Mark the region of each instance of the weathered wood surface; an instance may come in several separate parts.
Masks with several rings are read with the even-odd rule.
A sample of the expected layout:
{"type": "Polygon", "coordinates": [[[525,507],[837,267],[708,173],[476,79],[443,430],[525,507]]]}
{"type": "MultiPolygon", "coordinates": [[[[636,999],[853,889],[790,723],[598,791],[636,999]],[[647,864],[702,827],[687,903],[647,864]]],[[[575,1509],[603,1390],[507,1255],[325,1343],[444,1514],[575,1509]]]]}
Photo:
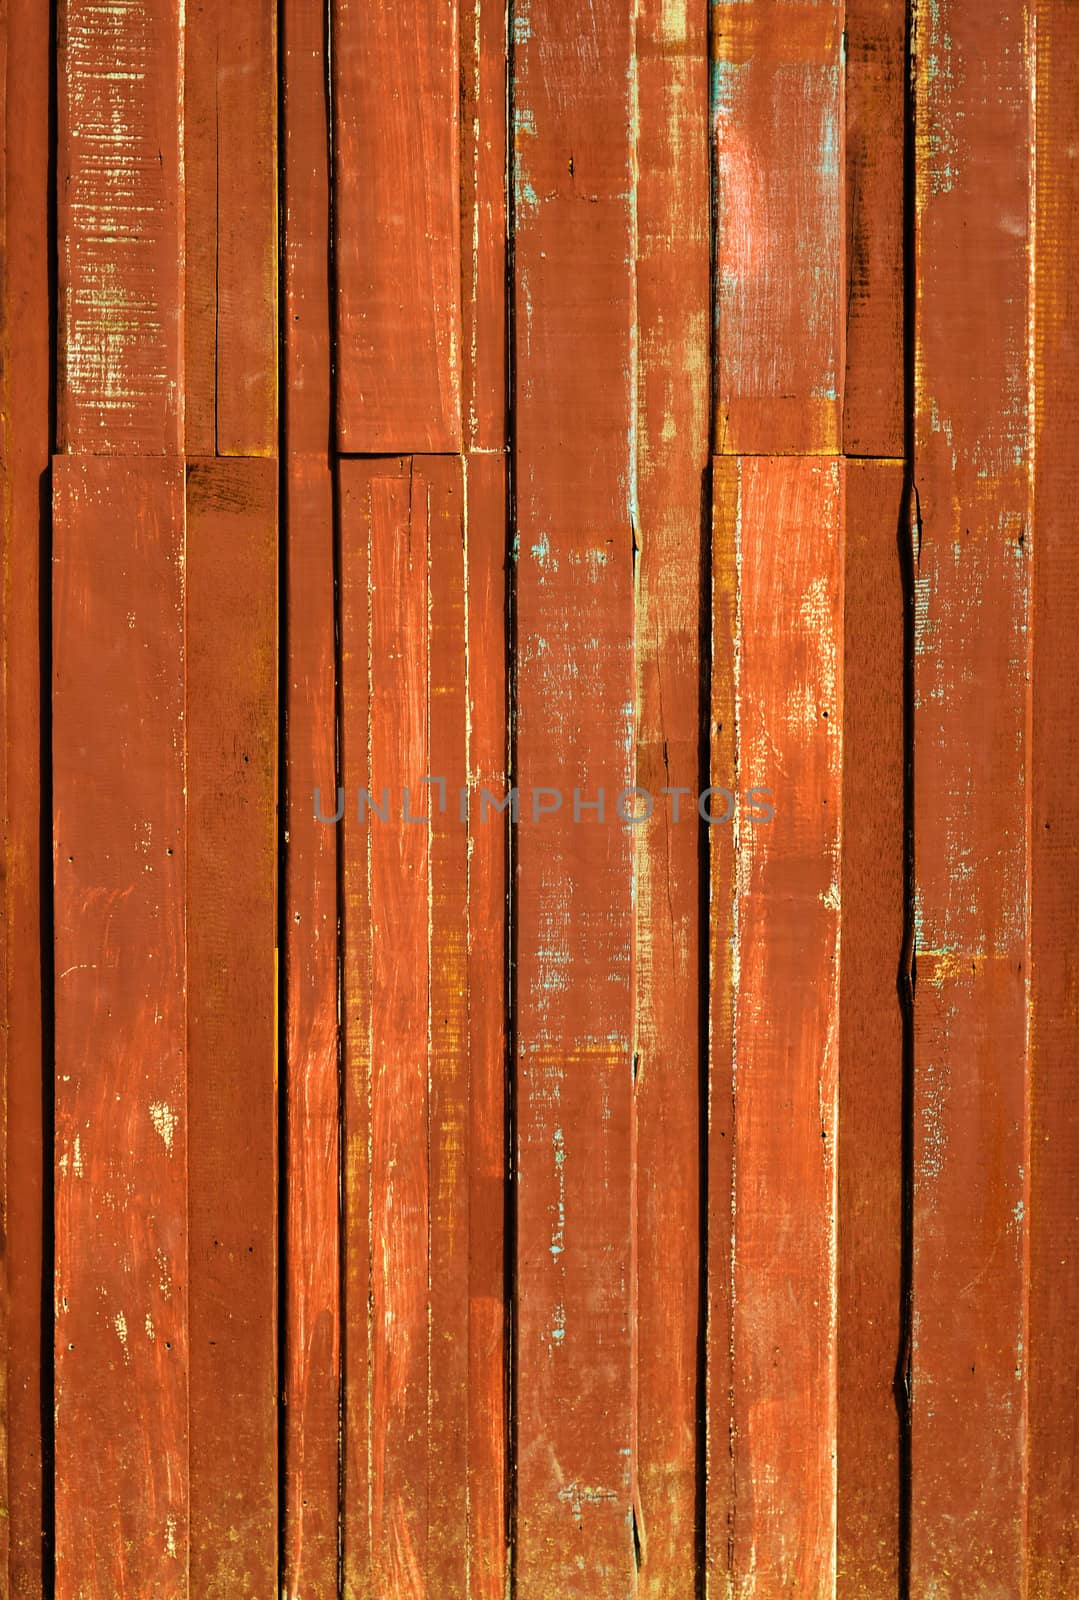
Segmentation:
{"type": "Polygon", "coordinates": [[[1077,741],[1075,685],[1079,642],[1079,542],[1075,536],[1079,491],[1074,444],[1079,394],[1079,16],[1074,7],[1057,1],[1037,7],[1037,148],[1034,250],[1034,429],[1035,457],[1033,535],[1030,880],[1030,1228],[1027,1567],[1029,1600],[1047,1600],[1079,1589],[1079,1452],[1076,1447],[1075,1374],[1079,1361],[1079,1161],[1079,1078],[1077,1074],[1074,945],[1075,908],[1079,901],[1079,821],[1073,777],[1077,741]]]}
{"type": "Polygon", "coordinates": [[[1076,1190],[1073,727],[1076,102],[1079,20],[1070,0],[1027,0],[1001,13],[966,0],[594,0],[594,4],[266,0],[0,0],[0,482],[2,497],[0,1088],[0,1590],[13,1596],[465,1600],[814,1596],[818,1600],[1069,1595],[1076,1585],[1076,1190]],[[653,814],[628,824],[616,802],[636,783],[653,814]]]}
{"type": "Polygon", "coordinates": [[[190,1590],[193,1595],[259,1596],[277,1588],[277,1085],[276,1081],[277,789],[277,470],[274,461],[216,459],[188,462],[185,582],[187,861],[188,1186],[189,1338],[190,1590]]]}
{"type": "Polygon", "coordinates": [[[683,1600],[696,1594],[698,1495],[698,1316],[702,1254],[700,1219],[701,1093],[701,872],[699,832],[693,806],[701,763],[702,663],[702,581],[707,559],[710,375],[709,186],[707,120],[708,48],[706,11],[649,3],[639,7],[636,32],[638,112],[636,234],[637,362],[636,439],[638,582],[636,601],[636,783],[658,798],[652,817],[636,831],[636,1041],[637,1076],[639,1512],[642,1553],[638,1592],[652,1600],[683,1600]],[[685,815],[675,824],[663,788],[682,788],[685,815]]]}
{"type": "Polygon", "coordinates": [[[914,648],[914,1100],[911,1589],[918,1597],[1023,1592],[1027,1582],[1030,1156],[1030,693],[1032,514],[1031,216],[1034,73],[1033,8],[990,13],[962,0],[915,6],[917,147],[914,465],[917,499],[912,527],[916,612],[914,648]]]}
{"type": "Polygon", "coordinates": [[[0,120],[5,146],[0,171],[0,701],[0,786],[4,823],[0,878],[0,1221],[0,1588],[13,1595],[38,1595],[48,1570],[52,1533],[45,1530],[46,1448],[43,1401],[47,1407],[50,1372],[42,1283],[51,1266],[47,1244],[44,1139],[43,1046],[52,1022],[43,995],[43,977],[50,969],[48,912],[43,910],[42,881],[49,869],[47,840],[43,865],[42,791],[50,781],[47,755],[42,761],[43,647],[41,611],[47,583],[45,564],[51,405],[48,193],[50,48],[48,17],[32,0],[7,0],[0,12],[0,120]]]}
{"type": "Polygon", "coordinates": [[[716,1192],[709,1219],[721,1247],[730,1232],[731,1477],[728,1544],[711,1576],[742,1594],[791,1590],[824,1595],[834,1588],[836,1525],[837,1146],[843,707],[842,663],[844,467],[839,459],[773,457],[716,462],[719,568],[735,591],[717,597],[717,616],[734,611],[734,645],[716,675],[717,723],[733,711],[735,773],[715,770],[709,808],[736,853],[730,907],[713,906],[732,953],[715,995],[728,1031],[715,1039],[719,1062],[728,1065],[733,1169],[729,1192],[716,1192]]]}

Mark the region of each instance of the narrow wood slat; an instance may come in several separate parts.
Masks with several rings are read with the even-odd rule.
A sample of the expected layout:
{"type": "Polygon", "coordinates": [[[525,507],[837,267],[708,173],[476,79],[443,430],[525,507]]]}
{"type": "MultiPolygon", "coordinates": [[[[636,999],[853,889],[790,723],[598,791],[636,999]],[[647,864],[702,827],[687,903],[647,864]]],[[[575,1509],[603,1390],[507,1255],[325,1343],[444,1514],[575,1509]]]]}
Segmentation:
{"type": "Polygon", "coordinates": [[[339,1235],[340,1158],[338,1020],[338,832],[314,819],[313,792],[319,787],[324,815],[334,815],[337,782],[335,535],[334,485],[330,465],[329,147],[327,30],[324,9],[301,0],[286,0],[281,10],[283,345],[286,577],[284,631],[286,699],[284,990],[285,997],[284,1254],[284,1590],[287,1600],[337,1600],[342,1247],[339,1235]]]}
{"type": "Polygon", "coordinates": [[[917,178],[915,467],[921,518],[915,530],[915,688],[914,1212],[912,1398],[912,1594],[946,1597],[1025,1590],[1028,1221],[1030,1201],[1028,1108],[1029,582],[1031,515],[1029,298],[1033,55],[1030,7],[991,13],[964,0],[915,5],[917,178]]]}
{"type": "Polygon", "coordinates": [[[708,167],[708,45],[706,12],[645,0],[637,17],[638,163],[636,267],[638,332],[637,421],[638,536],[637,783],[656,799],[652,817],[637,832],[637,1059],[639,1243],[639,1473],[643,1555],[638,1592],[649,1600],[695,1600],[697,1593],[700,1217],[702,1133],[701,1060],[700,837],[695,803],[701,767],[702,544],[708,525],[707,482],[710,424],[710,177],[708,167]],[[675,824],[672,799],[661,792],[671,786],[683,790],[675,824]]]}
{"type": "Polygon", "coordinates": [[[838,1430],[837,1595],[842,1600],[890,1600],[898,1591],[900,1566],[900,1422],[894,1385],[903,1329],[903,1034],[897,986],[904,924],[904,606],[898,540],[904,505],[904,469],[900,462],[866,460],[847,463],[844,575],[843,680],[844,684],[841,980],[839,1006],[838,1301],[838,1430]]]}
{"type": "Polygon", "coordinates": [[[0,1588],[14,1595],[40,1593],[43,1568],[42,1278],[44,1262],[42,1031],[41,684],[41,549],[50,443],[49,204],[49,87],[52,70],[48,17],[35,0],[6,0],[2,15],[3,63],[0,67],[0,125],[4,134],[2,173],[2,261],[0,265],[0,487],[3,497],[0,567],[3,624],[0,755],[5,820],[0,1051],[0,1116],[4,1129],[0,1198],[3,1209],[3,1257],[0,1293],[0,1358],[4,1379],[0,1450],[7,1469],[0,1486],[4,1507],[0,1588]]]}
{"type": "Polygon", "coordinates": [[[307,0],[284,0],[281,14],[282,104],[283,274],[284,296],[283,324],[285,449],[289,455],[327,454],[330,449],[330,332],[329,279],[330,217],[326,31],[323,8],[310,5],[307,0]]]}
{"type": "Polygon", "coordinates": [[[1074,1269],[1079,1250],[1079,1082],[1075,1046],[1074,919],[1079,896],[1079,819],[1074,780],[1077,728],[1074,690],[1079,623],[1076,517],[1079,489],[1074,442],[1079,410],[1079,230],[1079,18],[1073,6],[1053,0],[1037,10],[1037,229],[1034,237],[1035,273],[1036,474],[1034,526],[1031,883],[1031,1040],[1029,1501],[1027,1531],[1030,1600],[1047,1600],[1079,1590],[1079,1452],[1074,1375],[1079,1365],[1079,1282],[1074,1269]]]}
{"type": "MultiPolygon", "coordinates": [[[[718,664],[735,681],[716,684],[718,705],[731,704],[735,713],[736,785],[730,784],[722,729],[714,783],[737,790],[734,806],[719,794],[711,802],[730,834],[714,848],[734,850],[733,907],[714,906],[718,938],[729,928],[733,955],[716,1024],[730,1029],[716,1038],[720,1069],[731,1060],[734,1150],[732,1187],[710,1192],[710,1222],[721,1254],[733,1228],[730,1341],[733,1382],[729,1448],[732,1454],[727,1547],[713,1543],[711,1579],[741,1592],[794,1590],[820,1596],[834,1592],[836,1511],[836,1167],[842,727],[843,464],[839,460],[777,457],[717,465],[716,570],[730,574],[732,546],[737,626],[734,647],[718,664]],[[754,789],[769,789],[775,817],[760,820],[754,789]]],[[[732,596],[720,592],[716,614],[730,613],[732,596]]]]}
{"type": "Polygon", "coordinates": [[[218,7],[214,0],[184,0],[184,103],[183,148],[185,193],[184,224],[184,447],[192,457],[211,456],[216,452],[218,190],[218,129],[217,70],[219,42],[218,7]]]}
{"type": "Polygon", "coordinates": [[[455,451],[461,444],[461,285],[458,0],[422,0],[406,10],[383,1],[334,0],[334,204],[337,299],[337,443],[343,451],[366,453],[455,451]]]}
{"type": "Polygon", "coordinates": [[[55,460],[53,729],[56,1001],[56,1594],[66,1600],[91,1592],[178,1600],[188,1594],[188,1508],[187,1049],[186,1038],[183,593],[184,480],[181,462],[99,458],[55,460]]]}
{"type": "Polygon", "coordinates": [[[217,192],[217,351],[216,424],[217,450],[220,455],[273,456],[277,449],[278,240],[277,225],[277,6],[264,0],[248,0],[219,9],[217,101],[218,153],[217,192]]]}
{"type": "Polygon", "coordinates": [[[462,0],[460,11],[461,88],[461,196],[463,299],[462,356],[463,438],[469,450],[503,449],[507,442],[506,371],[506,265],[507,243],[506,182],[507,132],[507,6],[500,0],[462,0]]]}
{"type": "Polygon", "coordinates": [[[469,1576],[473,1600],[503,1600],[507,1582],[508,1422],[506,1268],[506,1154],[508,821],[483,804],[482,789],[502,798],[508,783],[507,582],[507,464],[501,455],[477,455],[467,460],[467,611],[469,763],[468,1002],[470,1099],[468,1189],[469,1245],[469,1424],[468,1428],[469,1576]]]}
{"type": "Polygon", "coordinates": [[[183,410],[183,230],[181,190],[182,10],[178,0],[62,0],[59,13],[58,239],[59,243],[59,448],[125,455],[174,452],[182,448],[183,410]]]}
{"type": "Polygon", "coordinates": [[[337,1600],[340,1344],[339,1136],[337,839],[335,829],[315,820],[313,800],[318,787],[324,815],[333,816],[336,779],[334,532],[333,482],[325,457],[295,455],[287,458],[285,514],[287,617],[285,639],[287,758],[284,799],[287,842],[284,870],[285,930],[284,964],[285,1051],[284,1310],[284,1591],[288,1600],[337,1600]]]}
{"type": "Polygon", "coordinates": [[[905,46],[906,8],[901,0],[848,0],[845,9],[846,62],[845,66],[846,350],[842,432],[843,448],[849,456],[898,457],[904,454],[904,207],[907,56],[905,46]]]}
{"type": "MultiPolygon", "coordinates": [[[[355,782],[381,804],[387,790],[387,816],[366,819],[364,846],[357,859],[367,880],[358,890],[366,903],[366,925],[347,915],[353,904],[353,856],[346,832],[346,1076],[350,1103],[358,1099],[368,1151],[366,1195],[347,1197],[348,1213],[365,1208],[370,1241],[368,1301],[349,1308],[346,1354],[348,1393],[359,1388],[360,1422],[367,1430],[366,1458],[356,1482],[349,1482],[344,1503],[344,1559],[355,1586],[394,1596],[425,1593],[429,1553],[430,1204],[431,846],[428,826],[405,818],[427,816],[429,675],[428,620],[429,507],[427,493],[406,460],[380,472],[364,463],[342,463],[342,479],[353,491],[343,507],[343,587],[349,594],[365,574],[352,572],[355,554],[363,561],[364,537],[352,538],[357,522],[368,521],[367,578],[371,593],[367,655],[342,639],[346,724],[354,728],[352,682],[357,675],[367,704],[366,767],[355,782]],[[350,1336],[355,1317],[368,1317],[366,1361],[350,1336]],[[366,965],[367,993],[355,989],[355,962],[366,965]],[[367,473],[366,494],[355,504],[356,478],[367,473]]],[[[358,1129],[345,1130],[350,1157],[358,1129]]]]}
{"type": "Polygon", "coordinates": [[[276,1064],[277,470],[274,461],[189,462],[187,482],[186,614],[188,835],[186,904],[188,924],[188,1210],[190,1371],[191,1593],[256,1599],[277,1589],[277,1117],[276,1064]]]}
{"type": "Polygon", "coordinates": [[[429,1157],[430,1167],[429,1264],[431,1345],[429,1361],[428,1534],[426,1593],[434,1600],[464,1600],[470,1595],[469,1486],[470,1139],[469,978],[469,832],[459,799],[468,782],[467,587],[464,466],[458,458],[432,459],[414,462],[414,488],[427,495],[429,524],[428,588],[430,597],[427,773],[437,780],[415,810],[430,817],[429,1157]]]}
{"type": "Polygon", "coordinates": [[[601,0],[586,13],[539,0],[515,20],[515,173],[517,673],[516,771],[524,801],[517,839],[516,1584],[520,1600],[545,1600],[551,1593],[597,1600],[629,1595],[635,1586],[635,1291],[633,899],[631,829],[614,815],[615,800],[635,779],[633,543],[633,5],[627,0],[601,0]],[[593,803],[605,788],[609,818],[588,810],[574,821],[573,790],[593,803]],[[562,809],[534,817],[533,802],[554,803],[541,789],[561,791],[562,809]]]}
{"type": "Polygon", "coordinates": [[[843,229],[842,6],[835,0],[724,0],[712,10],[713,64],[712,110],[717,184],[715,316],[717,325],[715,447],[719,453],[831,453],[840,448],[846,278],[843,229]]]}

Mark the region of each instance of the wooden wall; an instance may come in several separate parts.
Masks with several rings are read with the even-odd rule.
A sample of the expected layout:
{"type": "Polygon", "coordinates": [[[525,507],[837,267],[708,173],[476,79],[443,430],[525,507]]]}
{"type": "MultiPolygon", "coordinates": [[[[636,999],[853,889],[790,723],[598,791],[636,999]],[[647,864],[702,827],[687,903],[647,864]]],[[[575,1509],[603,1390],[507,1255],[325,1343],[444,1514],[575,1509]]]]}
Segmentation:
{"type": "Polygon", "coordinates": [[[1079,1592],[1079,809],[1073,775],[1079,647],[1079,10],[1072,0],[412,0],[0,0],[0,488],[2,492],[0,1123],[0,1596],[90,1600],[1065,1600],[1079,1592]]]}

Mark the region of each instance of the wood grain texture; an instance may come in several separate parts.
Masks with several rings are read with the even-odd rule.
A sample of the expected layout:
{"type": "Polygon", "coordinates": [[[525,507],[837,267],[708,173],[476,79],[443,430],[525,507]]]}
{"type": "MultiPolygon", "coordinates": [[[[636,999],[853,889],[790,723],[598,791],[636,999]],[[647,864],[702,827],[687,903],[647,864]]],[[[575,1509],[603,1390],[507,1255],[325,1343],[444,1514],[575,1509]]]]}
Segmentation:
{"type": "Polygon", "coordinates": [[[187,1597],[188,1585],[187,1041],[186,1036],[183,593],[184,473],[179,461],[68,457],[54,462],[54,667],[53,714],[56,1009],[56,1594],[63,1600],[92,1595],[187,1597]]]}
{"type": "Polygon", "coordinates": [[[421,0],[406,11],[383,0],[333,0],[334,221],[337,294],[337,444],[344,452],[371,453],[456,451],[461,445],[461,260],[459,87],[460,60],[458,0],[421,0]]]}
{"type": "Polygon", "coordinates": [[[921,515],[915,527],[914,796],[915,815],[914,1124],[911,1594],[917,1598],[1023,1593],[1026,1587],[1029,1142],[1029,716],[1031,468],[1030,246],[1033,56],[1029,7],[991,14],[962,0],[915,7],[916,117],[916,317],[915,476],[921,515]]]}
{"type": "Polygon", "coordinates": [[[700,841],[694,798],[700,786],[702,544],[705,532],[710,420],[710,312],[707,12],[646,0],[637,13],[638,184],[636,209],[638,590],[636,783],[657,798],[652,818],[640,827],[636,839],[637,987],[639,1468],[642,1556],[638,1593],[650,1600],[691,1600],[696,1594],[698,1499],[698,1381],[700,1273],[701,1038],[700,841]],[[678,822],[663,790],[683,789],[678,822]]]}
{"type": "Polygon", "coordinates": [[[285,577],[283,650],[286,691],[284,990],[285,1026],[284,1237],[284,1589],[286,1600],[336,1600],[338,1580],[341,1291],[338,982],[338,832],[314,818],[313,795],[318,787],[324,815],[333,816],[338,775],[334,480],[330,462],[330,228],[327,19],[322,7],[286,0],[281,11],[283,334],[282,410],[285,463],[285,577]]]}
{"type": "MultiPolygon", "coordinates": [[[[733,493],[729,468],[721,472],[716,539],[720,572],[729,572],[733,545],[737,628],[732,654],[733,689],[718,687],[735,711],[737,802],[713,796],[713,811],[733,810],[725,846],[734,851],[730,1007],[734,1152],[729,1211],[717,1193],[715,1220],[721,1251],[725,1223],[733,1230],[731,1273],[732,1458],[727,1569],[712,1573],[739,1597],[793,1591],[823,1597],[834,1593],[836,1513],[836,1268],[841,768],[843,717],[842,654],[844,472],[842,461],[779,457],[742,460],[733,493]],[[753,790],[769,790],[775,817],[758,819],[753,790]]],[[[714,907],[720,930],[728,924],[724,907],[714,907]]]]}
{"type": "Polygon", "coordinates": [[[0,15],[0,122],[5,138],[0,174],[0,495],[0,675],[0,764],[4,825],[0,951],[0,1121],[4,1133],[0,1165],[0,1365],[3,1385],[0,1450],[4,1468],[0,1483],[0,1589],[15,1596],[39,1594],[43,1579],[42,1275],[45,1270],[43,1108],[41,737],[41,645],[42,549],[47,522],[50,410],[49,230],[48,226],[50,57],[48,19],[34,0],[7,0],[0,15]]]}
{"type": "Polygon", "coordinates": [[[283,224],[281,241],[284,286],[283,335],[284,370],[283,374],[284,448],[290,456],[327,455],[331,447],[330,317],[329,272],[330,229],[329,132],[326,80],[328,72],[326,22],[322,9],[301,0],[284,0],[282,11],[281,63],[283,224]]]}
{"type": "Polygon", "coordinates": [[[626,0],[600,0],[585,16],[547,0],[537,0],[514,17],[514,151],[516,371],[516,773],[524,800],[517,837],[516,1106],[516,1581],[519,1600],[616,1600],[635,1589],[635,1165],[632,829],[613,812],[616,800],[635,780],[633,541],[634,505],[633,66],[634,6],[626,0]],[[607,819],[590,809],[574,817],[574,790],[592,804],[605,788],[607,819]],[[561,810],[537,810],[554,803],[544,788],[562,793],[561,810]]]}
{"type": "Polygon", "coordinates": [[[188,463],[186,573],[188,1036],[188,1219],[190,1356],[191,1592],[211,1600],[257,1600],[277,1589],[277,1166],[276,855],[277,719],[277,471],[275,462],[212,460],[188,463]]]}
{"type": "Polygon", "coordinates": [[[843,402],[843,448],[848,455],[897,458],[904,454],[904,232],[906,57],[906,6],[899,0],[848,0],[844,14],[846,50],[844,94],[845,128],[844,164],[846,215],[846,354],[843,402]]]}
{"type": "Polygon", "coordinates": [[[176,452],[183,447],[183,213],[181,189],[182,16],[179,0],[162,5],[145,0],[61,0],[58,19],[58,198],[59,311],[58,446],[62,449],[126,455],[176,452]]]}
{"type": "Polygon", "coordinates": [[[462,0],[460,7],[461,109],[462,325],[462,437],[470,451],[502,450],[507,444],[507,357],[506,274],[507,240],[507,6],[499,0],[462,0]]]}
{"type": "Polygon", "coordinates": [[[832,0],[727,0],[712,8],[713,69],[712,102],[716,197],[715,315],[717,336],[714,447],[720,453],[831,453],[840,449],[846,281],[843,214],[843,7],[832,0]]]}
{"type": "Polygon", "coordinates": [[[1079,1588],[1079,1446],[1076,1428],[1076,1386],[1079,1291],[1075,1267],[1079,1244],[1079,1089],[1075,1045],[1077,1021],[1072,930],[1079,893],[1079,818],[1073,780],[1078,734],[1074,697],[1079,606],[1076,527],[1079,488],[1073,443],[1079,398],[1079,16],[1071,5],[1052,3],[1037,6],[1037,225],[1034,239],[1036,452],[1033,583],[1031,903],[1031,994],[1030,1313],[1028,1579],[1030,1600],[1048,1600],[1079,1588]]]}
{"type": "Polygon", "coordinates": [[[277,99],[276,8],[261,0],[245,0],[226,12],[205,0],[194,0],[185,9],[184,35],[185,315],[185,435],[188,455],[269,456],[276,451],[277,327],[277,99]]]}
{"type": "Polygon", "coordinates": [[[277,452],[278,241],[277,150],[277,5],[270,0],[248,0],[218,11],[217,114],[218,139],[216,436],[219,455],[272,456],[277,452]]]}
{"type": "Polygon", "coordinates": [[[904,711],[898,687],[904,678],[904,611],[898,542],[904,507],[904,468],[901,462],[867,460],[847,462],[844,567],[843,680],[844,684],[841,974],[839,1002],[837,1596],[848,1600],[890,1600],[898,1591],[900,1564],[900,1435],[894,1383],[899,1354],[903,1297],[903,1031],[897,988],[904,921],[904,711]]]}
{"type": "Polygon", "coordinates": [[[324,816],[333,816],[336,775],[334,516],[332,473],[324,457],[295,455],[287,458],[285,513],[287,624],[285,645],[287,748],[284,801],[287,844],[284,871],[285,927],[284,963],[285,1043],[284,1259],[285,1285],[284,1433],[284,1591],[289,1600],[337,1600],[340,1335],[338,943],[338,841],[335,829],[316,820],[313,799],[318,788],[324,816]]]}
{"type": "Polygon", "coordinates": [[[507,576],[508,563],[506,462],[504,456],[484,454],[467,459],[467,615],[469,755],[468,1000],[470,1102],[468,1184],[470,1301],[469,1308],[469,1581],[475,1600],[503,1600],[507,1581],[508,1452],[507,1203],[507,983],[509,857],[508,820],[484,808],[483,789],[500,798],[508,787],[507,576]]]}

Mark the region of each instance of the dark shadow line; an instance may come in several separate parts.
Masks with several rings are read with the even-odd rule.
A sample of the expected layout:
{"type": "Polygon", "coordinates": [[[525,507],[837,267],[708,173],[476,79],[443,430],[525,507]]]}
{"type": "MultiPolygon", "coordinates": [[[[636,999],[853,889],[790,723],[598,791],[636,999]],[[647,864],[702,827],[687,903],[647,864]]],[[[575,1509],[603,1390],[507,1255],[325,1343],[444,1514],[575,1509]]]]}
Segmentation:
{"type": "MultiPolygon", "coordinates": [[[[517,1470],[519,1447],[517,1395],[517,1347],[518,1319],[516,1266],[518,1250],[516,1166],[517,1120],[516,1064],[518,1032],[517,977],[519,955],[516,881],[518,834],[511,809],[507,816],[506,833],[505,967],[506,987],[504,1233],[504,1302],[506,1365],[506,1550],[510,1600],[517,1596],[518,1499],[517,1470]]],[[[506,143],[505,180],[506,219],[505,346],[506,484],[505,611],[507,714],[506,743],[507,775],[510,785],[516,784],[518,768],[517,725],[518,694],[517,663],[518,627],[517,598],[517,475],[516,336],[518,317],[516,291],[515,102],[515,0],[507,0],[506,143]]]]}

